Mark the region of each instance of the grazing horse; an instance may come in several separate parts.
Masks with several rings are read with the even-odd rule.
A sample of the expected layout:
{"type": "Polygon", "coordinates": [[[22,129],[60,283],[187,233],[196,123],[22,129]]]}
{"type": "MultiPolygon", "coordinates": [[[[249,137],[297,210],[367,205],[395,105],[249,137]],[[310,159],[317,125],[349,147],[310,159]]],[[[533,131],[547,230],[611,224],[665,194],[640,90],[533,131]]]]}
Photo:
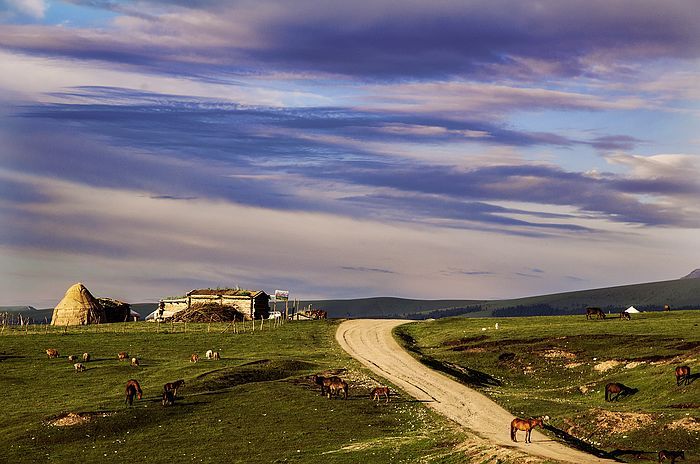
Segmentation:
{"type": "Polygon", "coordinates": [[[627,312],[624,311],[620,313],[620,319],[629,320],[631,320],[631,315],[627,312]]]}
{"type": "Polygon", "coordinates": [[[90,354],[86,352],[82,354],[83,362],[89,362],[91,358],[90,354]]]}
{"type": "Polygon", "coordinates": [[[691,371],[689,366],[680,366],[675,368],[675,371],[677,386],[682,385],[689,385],[690,381],[690,375],[691,371]]]}
{"type": "Polygon", "coordinates": [[[601,308],[595,307],[587,307],[586,310],[586,319],[604,319],[606,318],[605,314],[602,310],[601,308]]]}
{"type": "Polygon", "coordinates": [[[121,361],[127,360],[129,358],[129,354],[126,352],[119,352],[118,355],[118,359],[121,361]]]}
{"type": "Polygon", "coordinates": [[[138,399],[142,399],[142,391],[140,386],[137,380],[131,379],[127,382],[125,391],[126,395],[126,399],[125,401],[128,406],[132,406],[134,394],[138,396],[138,399]]]}
{"type": "Polygon", "coordinates": [[[342,381],[339,377],[335,376],[330,377],[326,377],[316,374],[315,373],[312,377],[313,382],[321,387],[321,396],[325,395],[327,390],[329,387],[331,382],[335,382],[342,381]]]}
{"type": "Polygon", "coordinates": [[[671,311],[671,307],[667,304],[665,304],[663,308],[663,311],[671,311]]]}
{"type": "Polygon", "coordinates": [[[199,355],[195,353],[193,354],[192,354],[190,358],[190,362],[195,363],[197,363],[199,360],[199,355]]]}
{"type": "Polygon", "coordinates": [[[166,383],[163,387],[163,391],[166,392],[172,392],[173,397],[177,396],[177,390],[183,386],[184,386],[185,382],[185,381],[181,379],[174,382],[166,383]]]}
{"type": "Polygon", "coordinates": [[[175,403],[175,396],[176,398],[174,391],[170,390],[164,390],[162,396],[162,404],[164,407],[172,405],[175,403]]]}
{"type": "Polygon", "coordinates": [[[85,366],[81,363],[76,363],[72,366],[74,366],[76,372],[82,372],[86,370],[85,366]]]}
{"type": "Polygon", "coordinates": [[[77,361],[77,356],[73,355],[69,355],[68,357],[68,361],[70,362],[74,362],[77,361]]]}
{"type": "Polygon", "coordinates": [[[131,366],[134,367],[139,367],[140,364],[138,359],[135,357],[134,356],[131,360],[131,366]]]}
{"type": "Polygon", "coordinates": [[[344,393],[344,399],[348,399],[348,386],[347,382],[346,382],[341,379],[337,377],[333,377],[329,383],[327,390],[327,396],[329,400],[333,396],[339,396],[341,391],[344,393]]]}
{"type": "Polygon", "coordinates": [[[215,351],[212,356],[212,359],[215,360],[219,360],[221,359],[220,354],[218,351],[215,351]]]}
{"type": "Polygon", "coordinates": [[[524,431],[526,432],[525,443],[531,443],[531,433],[534,428],[538,426],[543,427],[543,419],[524,419],[516,418],[512,420],[510,430],[511,440],[517,443],[516,434],[518,430],[524,431]]]}
{"type": "Polygon", "coordinates": [[[388,387],[377,387],[372,390],[370,397],[378,402],[379,402],[380,397],[385,396],[386,398],[386,403],[390,402],[389,401],[389,394],[390,392],[388,387]]]}
{"type": "Polygon", "coordinates": [[[627,396],[636,393],[639,389],[628,387],[620,383],[608,383],[605,388],[605,401],[610,401],[608,402],[616,401],[622,396],[627,396]]]}
{"type": "Polygon", "coordinates": [[[45,350],[48,358],[57,358],[59,357],[59,353],[58,350],[54,349],[47,349],[45,350]]]}
{"type": "Polygon", "coordinates": [[[207,350],[205,355],[206,359],[212,359],[213,355],[213,350],[207,350]]]}
{"type": "Polygon", "coordinates": [[[671,464],[674,464],[677,458],[681,458],[685,460],[684,450],[678,451],[661,450],[658,454],[658,462],[661,462],[669,458],[671,464]]]}

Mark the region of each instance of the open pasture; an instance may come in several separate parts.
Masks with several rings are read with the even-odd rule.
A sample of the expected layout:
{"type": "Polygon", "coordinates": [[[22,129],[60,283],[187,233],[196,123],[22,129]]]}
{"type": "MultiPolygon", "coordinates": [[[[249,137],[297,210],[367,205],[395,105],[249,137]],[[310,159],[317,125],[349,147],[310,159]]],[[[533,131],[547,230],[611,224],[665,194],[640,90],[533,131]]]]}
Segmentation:
{"type": "Polygon", "coordinates": [[[631,321],[620,320],[615,314],[603,320],[586,320],[586,315],[497,319],[450,318],[400,326],[396,331],[398,338],[422,362],[482,391],[514,414],[521,417],[550,415],[545,429],[582,446],[600,449],[628,462],[655,461],[658,450],[686,450],[687,462],[700,462],[700,310],[634,314],[631,321]],[[638,391],[610,402],[605,401],[605,385],[612,382],[618,382],[638,391]],[[688,385],[676,386],[675,367],[689,365],[692,374],[688,385]]]}
{"type": "Polygon", "coordinates": [[[188,324],[186,334],[182,324],[156,326],[148,323],[129,323],[64,329],[55,327],[7,328],[0,337],[1,386],[4,413],[0,418],[0,462],[143,462],[156,463],[189,462],[314,462],[335,463],[358,462],[411,462],[431,455],[431,462],[460,462],[454,448],[464,435],[420,404],[395,395],[389,404],[377,404],[369,398],[372,387],[382,384],[379,379],[373,379],[339,348],[333,339],[337,324],[331,321],[288,323],[274,329],[267,325],[263,331],[234,333],[223,324],[188,324]],[[307,376],[330,369],[348,369],[339,374],[351,384],[349,400],[323,398],[307,376]],[[160,400],[164,383],[185,379],[173,406],[163,407],[160,400]],[[143,400],[135,399],[132,409],[125,405],[125,383],[136,378],[143,390],[143,400]],[[87,352],[92,356],[84,372],[77,372],[66,357],[87,352]],[[121,351],[139,359],[139,367],[117,359],[121,351]],[[210,349],[221,352],[221,360],[206,359],[205,352],[210,349]],[[58,349],[60,358],[49,359],[45,352],[48,347],[58,349]],[[201,355],[198,363],[189,362],[193,352],[201,355]]]}

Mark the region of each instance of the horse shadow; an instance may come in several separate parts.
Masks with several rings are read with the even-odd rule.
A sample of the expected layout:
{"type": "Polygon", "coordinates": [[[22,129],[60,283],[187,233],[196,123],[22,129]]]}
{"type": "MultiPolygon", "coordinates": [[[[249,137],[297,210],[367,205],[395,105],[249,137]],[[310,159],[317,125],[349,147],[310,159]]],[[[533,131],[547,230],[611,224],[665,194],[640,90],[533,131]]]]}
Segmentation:
{"type": "Polygon", "coordinates": [[[500,380],[486,373],[473,369],[446,362],[442,362],[427,356],[423,356],[419,359],[423,364],[433,369],[447,374],[456,378],[465,384],[480,387],[484,387],[501,386],[502,384],[500,380]]]}
{"type": "Polygon", "coordinates": [[[636,450],[624,449],[615,449],[609,453],[611,457],[615,458],[628,456],[629,457],[633,457],[638,460],[643,458],[647,459],[651,457],[655,458],[656,453],[653,451],[636,450]]]}
{"type": "Polygon", "coordinates": [[[609,453],[594,446],[558,428],[548,424],[544,424],[543,428],[551,432],[556,437],[572,447],[601,458],[612,459],[619,462],[625,462],[616,457],[613,453],[609,453]]]}
{"type": "Polygon", "coordinates": [[[700,373],[697,373],[687,376],[687,383],[688,385],[693,383],[696,379],[700,378],[700,373]]]}

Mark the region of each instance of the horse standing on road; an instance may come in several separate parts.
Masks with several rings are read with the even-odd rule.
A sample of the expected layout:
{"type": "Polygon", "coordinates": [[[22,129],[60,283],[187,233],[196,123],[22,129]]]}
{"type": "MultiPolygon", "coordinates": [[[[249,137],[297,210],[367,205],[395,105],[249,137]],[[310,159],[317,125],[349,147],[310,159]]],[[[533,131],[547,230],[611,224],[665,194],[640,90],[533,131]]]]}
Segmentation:
{"type": "Polygon", "coordinates": [[[531,443],[531,433],[534,428],[538,426],[543,427],[543,419],[524,419],[516,418],[512,420],[510,429],[511,439],[513,442],[517,442],[516,435],[518,430],[526,432],[525,443],[531,443]]]}

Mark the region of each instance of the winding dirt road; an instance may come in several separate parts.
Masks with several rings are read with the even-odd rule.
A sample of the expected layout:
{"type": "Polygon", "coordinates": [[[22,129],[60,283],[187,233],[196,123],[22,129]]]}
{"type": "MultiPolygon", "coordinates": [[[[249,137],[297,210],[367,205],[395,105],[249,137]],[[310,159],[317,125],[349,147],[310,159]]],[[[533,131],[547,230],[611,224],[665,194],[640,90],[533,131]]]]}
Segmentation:
{"type": "Polygon", "coordinates": [[[509,425],[514,416],[483,395],[423,365],[406,352],[393,338],[392,331],[396,326],[409,322],[404,320],[379,320],[359,319],[343,322],[337,330],[336,339],[347,352],[377,374],[385,378],[419,401],[424,401],[427,405],[448,418],[467,428],[490,444],[500,448],[516,449],[526,454],[552,460],[574,463],[611,463],[616,461],[603,459],[568,447],[536,431],[532,432],[532,444],[524,444],[524,432],[519,432],[518,443],[511,442],[509,434],[509,425]]]}

